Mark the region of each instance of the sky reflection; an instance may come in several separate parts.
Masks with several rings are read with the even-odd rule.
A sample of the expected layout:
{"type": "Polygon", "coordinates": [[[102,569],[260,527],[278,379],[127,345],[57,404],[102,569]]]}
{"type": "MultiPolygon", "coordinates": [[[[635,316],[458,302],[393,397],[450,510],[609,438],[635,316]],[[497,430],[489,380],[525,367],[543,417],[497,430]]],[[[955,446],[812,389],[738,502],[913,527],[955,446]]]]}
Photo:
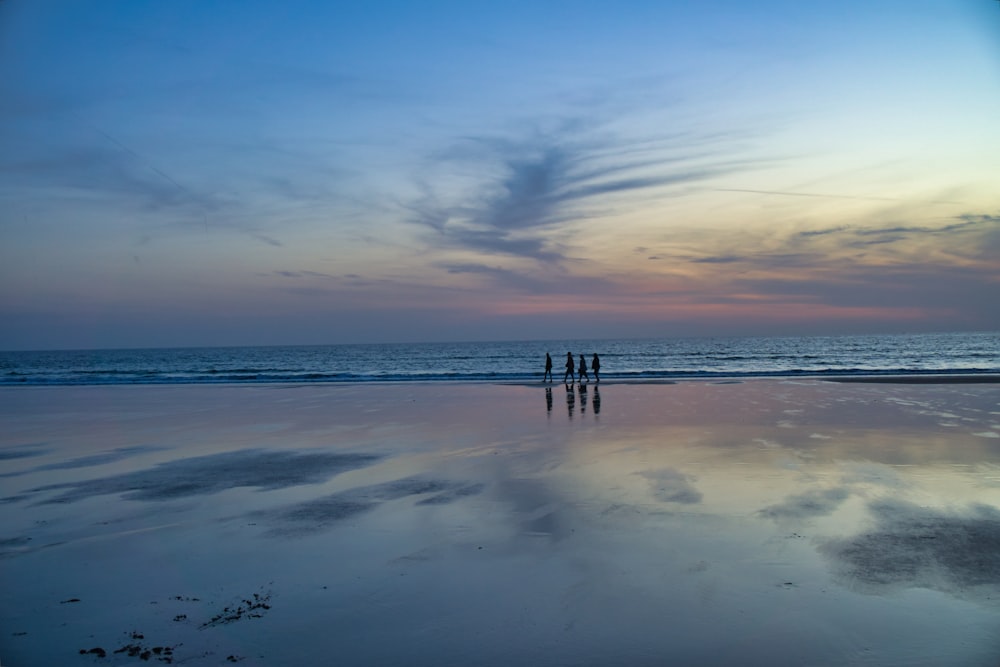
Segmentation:
{"type": "Polygon", "coordinates": [[[84,610],[101,600],[130,612],[75,619],[67,641],[94,642],[89,636],[113,637],[127,622],[169,641],[220,655],[265,655],[268,662],[316,661],[335,649],[344,662],[456,662],[475,654],[482,664],[574,662],[580,664],[683,662],[765,664],[800,662],[831,664],[894,659],[915,664],[984,664],[1000,655],[1000,437],[1000,392],[995,385],[905,385],[758,381],[733,384],[605,385],[587,388],[508,386],[195,388],[61,389],[15,394],[0,409],[17,427],[2,437],[0,451],[39,453],[2,458],[6,499],[0,506],[0,555],[4,560],[0,622],[24,634],[0,644],[12,657],[60,657],[44,640],[75,613],[59,601],[76,596],[84,610]],[[121,440],[158,446],[122,459],[123,444],[106,442],[103,430],[56,428],[33,418],[53,405],[46,397],[60,396],[64,428],[91,418],[77,403],[114,395],[118,415],[143,407],[143,419],[120,421],[121,440]],[[226,634],[194,630],[234,596],[265,590],[277,612],[227,626],[226,634]],[[190,409],[192,395],[214,415],[187,429],[173,417],[190,409]],[[29,583],[41,567],[46,571],[45,595],[29,583]]]}

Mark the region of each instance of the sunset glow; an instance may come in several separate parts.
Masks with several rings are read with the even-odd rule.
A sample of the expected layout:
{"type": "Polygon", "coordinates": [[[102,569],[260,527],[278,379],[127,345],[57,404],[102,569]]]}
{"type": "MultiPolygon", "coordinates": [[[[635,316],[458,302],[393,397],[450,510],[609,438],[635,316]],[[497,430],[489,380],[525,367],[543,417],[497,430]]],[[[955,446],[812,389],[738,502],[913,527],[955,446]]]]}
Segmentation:
{"type": "Polygon", "coordinates": [[[33,3],[0,1],[0,317],[0,349],[580,337],[980,330],[1000,330],[1000,6],[987,0],[820,3],[502,3],[234,3],[89,1],[33,3]]]}

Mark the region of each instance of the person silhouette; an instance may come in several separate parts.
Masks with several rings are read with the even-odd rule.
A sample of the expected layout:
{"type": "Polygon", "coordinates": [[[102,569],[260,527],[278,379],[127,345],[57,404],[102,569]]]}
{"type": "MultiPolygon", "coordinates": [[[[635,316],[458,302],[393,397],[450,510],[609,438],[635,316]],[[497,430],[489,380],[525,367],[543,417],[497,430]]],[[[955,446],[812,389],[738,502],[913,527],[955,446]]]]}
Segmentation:
{"type": "Polygon", "coordinates": [[[587,369],[587,364],[584,355],[580,354],[579,357],[579,380],[582,384],[585,378],[589,383],[589,377],[587,369]]]}
{"type": "Polygon", "coordinates": [[[575,381],[574,364],[574,360],[571,352],[567,352],[567,357],[565,365],[564,384],[566,384],[567,376],[571,381],[575,381]]]}
{"type": "Polygon", "coordinates": [[[600,379],[599,376],[600,364],[600,360],[597,354],[598,353],[594,353],[591,363],[591,370],[593,370],[595,378],[595,382],[599,383],[600,379]]]}
{"type": "Polygon", "coordinates": [[[545,362],[545,372],[543,375],[543,383],[545,382],[546,376],[551,384],[552,380],[552,369],[553,363],[550,355],[547,351],[545,362]]]}

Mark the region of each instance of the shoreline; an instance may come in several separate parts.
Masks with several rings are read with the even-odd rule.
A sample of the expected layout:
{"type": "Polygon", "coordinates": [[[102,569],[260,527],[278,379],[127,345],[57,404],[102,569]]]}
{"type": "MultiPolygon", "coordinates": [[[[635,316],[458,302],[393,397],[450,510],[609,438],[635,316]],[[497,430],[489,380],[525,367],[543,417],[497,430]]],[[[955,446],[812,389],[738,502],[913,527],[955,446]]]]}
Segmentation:
{"type": "Polygon", "coordinates": [[[847,376],[832,378],[818,378],[824,381],[847,383],[880,383],[913,384],[989,384],[1000,383],[1000,374],[957,374],[953,375],[947,374],[940,375],[897,375],[875,376],[861,376],[855,377],[847,376]]]}
{"type": "Polygon", "coordinates": [[[560,381],[550,383],[517,381],[486,383],[507,386],[548,386],[569,385],[597,387],[610,386],[639,386],[646,385],[655,386],[691,383],[722,384],[735,384],[749,382],[764,382],[768,381],[785,382],[791,380],[844,383],[927,384],[1000,384],[1000,374],[941,374],[939,375],[870,375],[848,376],[779,375],[757,376],[720,376],[691,378],[611,379],[598,382],[581,382],[564,383],[560,381]]]}
{"type": "Polygon", "coordinates": [[[548,387],[572,385],[579,386],[660,386],[695,383],[714,384],[731,384],[773,381],[779,382],[798,381],[869,384],[1000,384],[1000,373],[946,373],[916,374],[809,375],[803,374],[692,376],[652,378],[610,378],[600,381],[565,383],[561,381],[545,382],[538,380],[514,379],[494,379],[428,380],[424,379],[400,380],[316,381],[279,380],[275,381],[161,382],[95,383],[46,383],[0,384],[0,390],[7,389],[109,387],[258,387],[275,386],[320,387],[384,386],[388,387],[423,386],[443,387],[454,386],[503,386],[548,387]]]}

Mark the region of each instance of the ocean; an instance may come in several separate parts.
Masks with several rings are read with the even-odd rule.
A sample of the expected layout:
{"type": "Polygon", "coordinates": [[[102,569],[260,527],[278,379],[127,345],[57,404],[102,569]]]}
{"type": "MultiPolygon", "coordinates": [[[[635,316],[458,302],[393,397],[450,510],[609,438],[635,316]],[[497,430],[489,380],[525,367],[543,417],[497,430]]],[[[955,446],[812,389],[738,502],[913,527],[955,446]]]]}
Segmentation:
{"type": "Polygon", "coordinates": [[[552,353],[555,381],[562,381],[567,350],[573,352],[577,366],[582,353],[590,364],[594,352],[600,356],[602,381],[647,381],[671,379],[816,376],[831,377],[882,375],[1000,374],[1000,332],[790,337],[722,337],[628,340],[590,340],[245,347],[0,352],[0,386],[220,383],[492,382],[540,382],[546,352],[552,353]]]}

